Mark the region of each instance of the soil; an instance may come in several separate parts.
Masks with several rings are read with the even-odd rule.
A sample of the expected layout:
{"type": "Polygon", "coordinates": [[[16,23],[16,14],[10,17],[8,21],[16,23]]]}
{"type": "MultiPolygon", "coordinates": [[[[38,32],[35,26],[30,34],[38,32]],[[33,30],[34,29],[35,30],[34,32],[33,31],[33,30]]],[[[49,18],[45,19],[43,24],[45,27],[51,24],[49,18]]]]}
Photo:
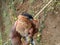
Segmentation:
{"type": "Polygon", "coordinates": [[[45,22],[46,28],[43,30],[42,35],[41,45],[60,45],[60,12],[59,14],[60,11],[58,11],[58,13],[56,15],[52,13],[49,13],[47,17],[45,22]]]}

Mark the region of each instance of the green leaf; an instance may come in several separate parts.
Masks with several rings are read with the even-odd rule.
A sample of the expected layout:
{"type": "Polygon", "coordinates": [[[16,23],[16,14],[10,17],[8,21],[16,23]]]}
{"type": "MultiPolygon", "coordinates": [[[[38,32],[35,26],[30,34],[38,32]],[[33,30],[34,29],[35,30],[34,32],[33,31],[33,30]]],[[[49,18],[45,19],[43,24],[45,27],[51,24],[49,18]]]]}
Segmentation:
{"type": "Polygon", "coordinates": [[[31,13],[33,17],[34,14],[34,11],[32,10],[28,10],[28,12],[30,15],[31,13]]]}
{"type": "Polygon", "coordinates": [[[43,25],[42,23],[41,28],[44,29],[45,27],[44,23],[43,25]]]}
{"type": "Polygon", "coordinates": [[[30,3],[32,3],[36,0],[29,0],[30,3]]]}
{"type": "Polygon", "coordinates": [[[6,17],[8,15],[6,11],[3,11],[3,16],[6,17]]]}
{"type": "Polygon", "coordinates": [[[37,38],[37,42],[39,43],[41,39],[39,38],[41,37],[37,38]]]}

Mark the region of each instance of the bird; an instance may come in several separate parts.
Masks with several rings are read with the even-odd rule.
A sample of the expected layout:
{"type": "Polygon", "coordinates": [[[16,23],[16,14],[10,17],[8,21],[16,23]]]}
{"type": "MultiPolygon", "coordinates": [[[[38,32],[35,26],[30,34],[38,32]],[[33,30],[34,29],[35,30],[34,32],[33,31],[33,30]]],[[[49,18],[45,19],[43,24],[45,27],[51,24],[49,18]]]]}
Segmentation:
{"type": "Polygon", "coordinates": [[[31,44],[35,45],[34,42],[33,37],[36,32],[37,34],[38,29],[37,24],[38,21],[33,19],[32,15],[27,13],[23,13],[19,15],[17,20],[15,22],[13,26],[10,34],[11,34],[10,38],[11,36],[12,45],[17,45],[15,44],[19,45],[23,45],[23,43],[21,39],[22,38],[24,38],[25,42],[26,43],[28,43],[25,45],[31,44]]]}

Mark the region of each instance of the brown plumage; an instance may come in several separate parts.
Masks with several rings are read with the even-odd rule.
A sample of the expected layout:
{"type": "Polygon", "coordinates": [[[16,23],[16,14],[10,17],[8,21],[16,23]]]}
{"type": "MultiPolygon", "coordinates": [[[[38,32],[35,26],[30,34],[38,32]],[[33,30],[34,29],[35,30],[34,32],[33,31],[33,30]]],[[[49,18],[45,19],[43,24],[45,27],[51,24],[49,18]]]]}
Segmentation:
{"type": "Polygon", "coordinates": [[[38,27],[37,26],[38,21],[33,19],[31,20],[27,19],[29,18],[23,15],[19,15],[17,20],[12,28],[10,35],[11,40],[12,44],[13,45],[29,45],[25,42],[22,42],[21,40],[22,36],[26,36],[28,33],[28,36],[33,37],[36,32],[37,34],[38,29],[37,31],[38,27]]]}

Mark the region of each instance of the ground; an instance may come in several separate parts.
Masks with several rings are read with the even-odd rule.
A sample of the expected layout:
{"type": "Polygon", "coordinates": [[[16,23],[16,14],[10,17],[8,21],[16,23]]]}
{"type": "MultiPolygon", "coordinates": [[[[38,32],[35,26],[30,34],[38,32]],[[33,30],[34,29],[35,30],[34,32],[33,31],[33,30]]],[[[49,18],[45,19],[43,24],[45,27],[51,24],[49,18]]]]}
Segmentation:
{"type": "Polygon", "coordinates": [[[47,17],[45,22],[46,26],[46,27],[43,31],[42,36],[41,45],[60,45],[60,12],[59,14],[60,11],[59,11],[55,14],[49,13],[47,17]]]}

